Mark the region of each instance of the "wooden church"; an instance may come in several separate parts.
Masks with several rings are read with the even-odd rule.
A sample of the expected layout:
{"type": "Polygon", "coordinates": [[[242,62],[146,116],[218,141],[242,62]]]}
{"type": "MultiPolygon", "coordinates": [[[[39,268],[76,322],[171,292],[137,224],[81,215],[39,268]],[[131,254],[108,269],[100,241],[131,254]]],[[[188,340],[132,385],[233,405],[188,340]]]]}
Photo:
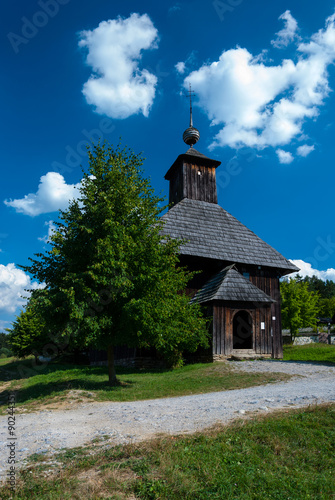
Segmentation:
{"type": "Polygon", "coordinates": [[[203,305],[207,315],[212,317],[211,327],[212,341],[211,351],[213,360],[223,359],[231,357],[264,357],[283,358],[279,279],[283,276],[299,270],[299,269],[220,206],[217,199],[216,170],[222,162],[211,159],[197,151],[193,148],[200,136],[199,131],[193,127],[191,106],[190,126],[183,134],[184,141],[189,147],[186,153],[179,155],[164,177],[169,183],[169,211],[161,217],[165,223],[163,233],[184,241],[180,248],[180,263],[192,271],[200,271],[188,285],[187,293],[192,295],[192,300],[203,305]]]}

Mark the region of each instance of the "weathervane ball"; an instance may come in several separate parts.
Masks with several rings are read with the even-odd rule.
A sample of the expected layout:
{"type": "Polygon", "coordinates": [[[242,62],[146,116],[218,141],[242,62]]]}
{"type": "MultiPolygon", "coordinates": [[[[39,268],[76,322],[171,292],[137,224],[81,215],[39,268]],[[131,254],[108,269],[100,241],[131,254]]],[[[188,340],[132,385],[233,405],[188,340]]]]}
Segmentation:
{"type": "Polygon", "coordinates": [[[188,145],[191,147],[199,141],[200,135],[199,130],[192,126],[190,127],[184,131],[183,136],[183,141],[188,145]]]}

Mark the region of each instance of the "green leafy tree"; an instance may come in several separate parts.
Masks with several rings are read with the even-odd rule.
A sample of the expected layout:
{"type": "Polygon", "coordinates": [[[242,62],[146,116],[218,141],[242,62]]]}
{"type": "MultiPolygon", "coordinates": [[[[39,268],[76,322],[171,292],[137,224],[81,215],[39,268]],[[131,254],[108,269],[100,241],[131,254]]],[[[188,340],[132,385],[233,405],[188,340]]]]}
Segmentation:
{"type": "Polygon", "coordinates": [[[116,378],[114,364],[114,345],[153,346],[169,360],[178,360],[185,348],[193,352],[199,345],[207,346],[207,333],[206,324],[197,305],[190,305],[188,297],[183,292],[191,275],[178,265],[178,250],[180,242],[167,237],[162,241],[160,216],[162,199],[155,196],[149,182],[143,175],[142,158],[131,151],[112,148],[106,145],[97,145],[89,153],[89,168],[83,178],[79,199],[71,202],[68,209],[60,213],[57,229],[51,238],[51,249],[43,254],[37,254],[31,265],[22,267],[41,282],[45,282],[48,292],[48,304],[44,309],[44,319],[57,331],[70,338],[72,346],[89,346],[107,350],[109,365],[109,382],[114,385],[116,378]]]}
{"type": "Polygon", "coordinates": [[[302,325],[302,320],[300,314],[300,304],[299,295],[298,284],[296,280],[284,280],[281,284],[280,288],[281,292],[281,302],[282,324],[283,328],[290,328],[291,338],[297,335],[298,330],[302,325]]]}
{"type": "Polygon", "coordinates": [[[30,355],[34,355],[35,359],[42,354],[44,346],[48,343],[47,329],[45,319],[42,313],[41,304],[37,296],[37,291],[32,296],[28,302],[25,309],[21,311],[19,315],[13,323],[12,328],[8,329],[7,340],[11,350],[16,357],[23,358],[30,355]]]}
{"type": "Polygon", "coordinates": [[[8,342],[8,334],[2,333],[0,333],[0,357],[8,357],[13,355],[13,353],[8,342]]]}
{"type": "Polygon", "coordinates": [[[331,297],[329,298],[324,298],[320,300],[320,314],[318,314],[322,317],[333,318],[335,314],[335,297],[331,297]]]}
{"type": "Polygon", "coordinates": [[[281,307],[282,313],[282,327],[290,329],[292,339],[297,335],[299,328],[310,327],[316,326],[317,318],[319,311],[319,297],[318,293],[309,291],[308,285],[309,284],[302,280],[298,275],[295,279],[284,280],[281,284],[281,295],[282,303],[281,307]]]}
{"type": "Polygon", "coordinates": [[[331,280],[324,281],[314,275],[315,276],[309,277],[308,276],[301,278],[303,282],[308,283],[308,289],[313,292],[318,292],[322,299],[327,299],[335,297],[335,282],[331,280]]]}

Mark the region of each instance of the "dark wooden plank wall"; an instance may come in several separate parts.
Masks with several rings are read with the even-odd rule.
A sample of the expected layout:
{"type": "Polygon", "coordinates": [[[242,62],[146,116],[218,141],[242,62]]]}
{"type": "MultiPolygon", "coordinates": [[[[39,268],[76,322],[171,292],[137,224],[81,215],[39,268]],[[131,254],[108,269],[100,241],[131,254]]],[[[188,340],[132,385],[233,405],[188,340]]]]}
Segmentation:
{"type": "Polygon", "coordinates": [[[224,336],[225,330],[225,307],[215,304],[213,306],[213,354],[224,354],[225,348],[225,334],[224,336]]]}
{"type": "Polygon", "coordinates": [[[271,314],[270,319],[272,330],[272,336],[271,341],[272,347],[271,351],[274,358],[279,359],[283,358],[283,349],[281,327],[281,310],[280,287],[279,278],[271,271],[258,270],[258,273],[252,274],[250,276],[250,281],[270,296],[276,301],[271,307],[271,314]],[[275,320],[271,318],[276,318],[275,320]]]}
{"type": "Polygon", "coordinates": [[[271,307],[262,307],[264,308],[255,309],[254,332],[254,349],[257,354],[272,354],[272,349],[271,326],[271,307]],[[260,328],[264,322],[265,329],[260,328]]]}
{"type": "Polygon", "coordinates": [[[265,351],[263,351],[264,347],[264,331],[261,330],[261,323],[264,319],[263,317],[262,310],[258,309],[255,310],[254,331],[254,345],[255,351],[257,354],[261,354],[265,351]]]}
{"type": "Polygon", "coordinates": [[[216,177],[215,168],[201,166],[185,163],[183,167],[184,173],[183,180],[184,178],[184,188],[183,192],[185,197],[196,200],[204,201],[212,203],[217,203],[217,198],[216,177]]]}
{"type": "Polygon", "coordinates": [[[272,306],[271,314],[272,326],[273,338],[272,336],[273,346],[273,357],[276,359],[283,359],[283,341],[282,334],[281,313],[281,309],[280,286],[279,279],[274,278],[272,288],[272,297],[277,301],[272,306]],[[273,316],[277,319],[272,320],[273,316]]]}
{"type": "Polygon", "coordinates": [[[231,353],[233,349],[233,327],[232,329],[233,323],[233,312],[231,308],[230,307],[226,307],[226,313],[225,334],[225,338],[226,340],[224,354],[227,355],[231,354],[231,353]]]}
{"type": "Polygon", "coordinates": [[[232,329],[228,326],[231,322],[231,312],[230,308],[224,306],[218,302],[215,302],[213,306],[213,322],[212,326],[213,330],[213,355],[218,354],[228,355],[232,352],[233,340],[232,329]]]}
{"type": "Polygon", "coordinates": [[[185,163],[180,165],[179,165],[170,181],[169,194],[169,203],[174,205],[186,197],[191,199],[209,202],[213,203],[217,203],[216,172],[214,167],[208,167],[185,163]]]}
{"type": "Polygon", "coordinates": [[[184,187],[183,176],[183,170],[180,166],[172,178],[171,177],[169,188],[169,204],[175,204],[182,200],[184,198],[183,185],[184,187]]]}

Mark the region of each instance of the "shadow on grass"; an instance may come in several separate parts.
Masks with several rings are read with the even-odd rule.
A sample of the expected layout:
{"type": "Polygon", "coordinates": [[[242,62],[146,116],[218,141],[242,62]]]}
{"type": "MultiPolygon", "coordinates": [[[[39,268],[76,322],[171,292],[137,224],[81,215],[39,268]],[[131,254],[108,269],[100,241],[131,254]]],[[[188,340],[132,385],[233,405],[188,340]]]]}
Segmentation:
{"type": "MultiPolygon", "coordinates": [[[[39,377],[35,384],[32,379],[30,386],[16,389],[9,389],[17,392],[17,403],[21,404],[32,399],[40,400],[50,397],[57,397],[64,391],[72,390],[118,392],[126,390],[134,386],[137,382],[131,379],[131,375],[144,374],[163,373],[171,371],[170,369],[159,368],[155,369],[140,369],[134,368],[116,367],[117,376],[124,378],[114,386],[108,385],[108,370],[107,366],[98,366],[80,365],[60,363],[56,360],[37,366],[33,357],[28,359],[20,360],[16,359],[8,362],[0,367],[0,383],[16,381],[23,381],[35,377],[39,377]],[[51,380],[56,378],[55,373],[59,374],[58,380],[51,380]],[[101,379],[103,376],[103,380],[93,380],[98,378],[101,379]]],[[[9,387],[0,392],[0,408],[8,404],[9,387]]]]}
{"type": "Polygon", "coordinates": [[[21,360],[16,359],[4,365],[0,366],[0,382],[6,382],[14,380],[25,379],[41,374],[48,374],[57,371],[64,371],[74,369],[80,369],[84,367],[82,365],[62,364],[55,362],[50,362],[46,363],[36,364],[34,358],[30,358],[21,360]]]}
{"type": "MultiPolygon", "coordinates": [[[[94,381],[79,379],[74,379],[66,381],[38,383],[26,388],[19,388],[16,392],[16,403],[21,404],[33,399],[37,401],[40,399],[51,397],[56,397],[64,391],[72,390],[91,391],[99,391],[114,392],[123,391],[133,387],[136,382],[129,380],[118,381],[117,385],[111,386],[108,383],[108,377],[106,373],[106,380],[102,381],[94,381]]],[[[8,399],[9,391],[5,390],[0,392],[0,407],[8,404],[8,399]]]]}
{"type": "MultiPolygon", "coordinates": [[[[27,379],[39,375],[46,375],[54,372],[61,371],[78,370],[84,375],[102,375],[107,374],[107,366],[98,366],[67,364],[57,362],[57,360],[51,361],[46,363],[36,364],[34,358],[20,360],[16,359],[15,360],[0,366],[0,382],[9,382],[15,380],[27,379]]],[[[169,368],[157,368],[143,369],[119,367],[117,365],[116,370],[118,375],[128,375],[140,373],[163,373],[171,371],[169,368]]]]}

